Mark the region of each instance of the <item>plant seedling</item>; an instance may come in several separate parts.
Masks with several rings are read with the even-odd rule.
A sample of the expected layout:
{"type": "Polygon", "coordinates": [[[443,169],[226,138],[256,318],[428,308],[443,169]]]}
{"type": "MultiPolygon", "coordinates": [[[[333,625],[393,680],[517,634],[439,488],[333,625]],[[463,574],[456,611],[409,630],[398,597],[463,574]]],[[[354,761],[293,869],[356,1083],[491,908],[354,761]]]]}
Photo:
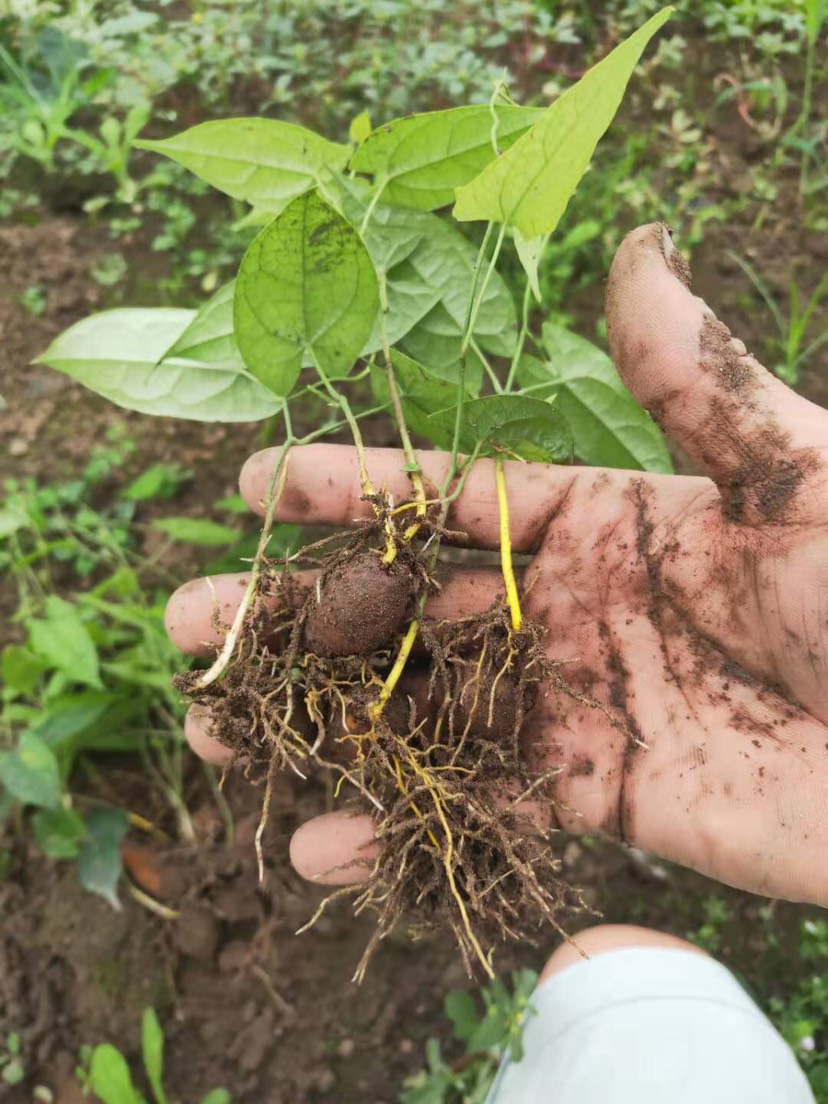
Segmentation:
{"type": "MultiPolygon", "coordinates": [[[[147,1104],[147,1100],[134,1084],[127,1060],[116,1047],[109,1044],[100,1044],[92,1048],[84,1048],[77,1076],[84,1089],[90,1091],[105,1104],[147,1104]]],[[[163,1085],[164,1034],[154,1009],[148,1008],[142,1018],[141,1034],[142,1054],[144,1072],[151,1089],[153,1104],[169,1104],[163,1085]]],[[[231,1104],[231,1095],[225,1089],[213,1089],[202,1098],[201,1104],[231,1104]]]]}
{"type": "Polygon", "coordinates": [[[148,413],[227,421],[281,417],[285,431],[265,503],[265,522],[237,613],[211,666],[177,676],[177,689],[212,710],[214,737],[250,761],[266,764],[268,781],[257,845],[259,856],[276,771],[327,769],[374,814],[380,849],[366,883],[336,892],[376,911],[377,925],[356,974],[361,978],[378,943],[405,914],[415,916],[414,928],[448,924],[468,969],[494,976],[491,954],[498,939],[531,937],[540,916],[559,931],[564,912],[585,907],[579,892],[568,885],[548,839],[521,832],[517,805],[530,793],[551,800],[552,774],[533,771],[519,753],[524,720],[541,691],[573,694],[539,626],[525,618],[514,570],[504,458],[562,464],[576,454],[587,462],[669,470],[669,458],[656,426],[632,400],[605,354],[556,326],[534,327],[538,260],[619,104],[644,48],[671,13],[665,8],[544,109],[520,107],[498,85],[490,103],[400,118],[370,131],[361,122],[341,144],[292,124],[257,118],[208,122],[165,140],[137,143],[168,156],[251,209],[246,221],[263,227],[242,258],[236,280],[218,290],[200,310],[122,309],[95,315],[68,329],[40,358],[122,405],[148,413]],[[295,446],[345,432],[353,440],[368,520],[356,530],[317,542],[289,556],[287,567],[314,570],[292,575],[267,549],[295,446]],[[434,623],[425,616],[425,599],[439,587],[439,552],[451,507],[478,457],[492,457],[500,520],[500,557],[505,597],[483,615],[434,623]],[[411,492],[397,502],[371,476],[361,428],[367,416],[389,417],[403,451],[411,492]],[[449,454],[441,486],[428,485],[411,440],[414,432],[449,454]],[[519,314],[496,266],[509,246],[527,273],[519,314]],[[483,225],[476,248],[455,224],[433,213],[451,205],[454,223],[483,225]],[[403,689],[417,669],[430,693],[421,703],[403,689]],[[303,435],[294,428],[300,412],[318,427],[303,435]]]}

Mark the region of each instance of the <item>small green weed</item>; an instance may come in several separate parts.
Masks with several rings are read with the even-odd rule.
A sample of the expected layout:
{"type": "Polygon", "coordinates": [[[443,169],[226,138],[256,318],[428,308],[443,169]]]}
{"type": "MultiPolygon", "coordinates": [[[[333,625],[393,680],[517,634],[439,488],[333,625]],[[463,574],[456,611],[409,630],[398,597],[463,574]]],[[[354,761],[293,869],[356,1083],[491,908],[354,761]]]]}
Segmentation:
{"type": "Polygon", "coordinates": [[[463,1055],[451,1063],[443,1057],[439,1040],[431,1038],[426,1045],[427,1068],[409,1079],[400,1098],[401,1104],[484,1104],[503,1057],[508,1054],[512,1061],[519,1062],[523,1055],[523,1029],[527,1016],[534,1014],[530,1002],[537,980],[537,974],[529,970],[519,970],[512,973],[511,989],[499,979],[481,989],[478,1002],[468,991],[450,991],[445,1000],[445,1012],[452,1025],[453,1035],[464,1046],[463,1055]]]}
{"type": "Polygon", "coordinates": [[[4,1042],[0,1047],[0,1081],[7,1086],[12,1086],[20,1084],[26,1075],[21,1053],[21,1042],[18,1034],[13,1032],[7,1035],[4,1042]]]}
{"type": "Polygon", "coordinates": [[[796,386],[802,369],[828,340],[828,326],[823,327],[813,338],[809,336],[812,323],[818,317],[817,310],[828,295],[828,272],[824,275],[812,293],[804,302],[798,287],[793,281],[789,284],[787,310],[780,305],[764,279],[748,261],[733,251],[728,251],[728,255],[736,262],[748,278],[770,313],[777,327],[778,336],[768,341],[769,352],[777,359],[771,366],[774,372],[787,383],[796,386]]]}
{"type": "Polygon", "coordinates": [[[802,923],[800,933],[800,958],[808,967],[805,976],[800,979],[792,993],[788,997],[772,996],[767,1002],[767,1010],[800,1062],[808,1078],[817,1101],[828,1101],[828,923],[824,920],[807,920],[802,923]]]}
{"type": "Polygon", "coordinates": [[[722,944],[722,927],[731,917],[731,910],[727,902],[722,898],[714,894],[710,894],[703,900],[703,921],[697,930],[686,933],[688,940],[711,954],[715,954],[721,950],[722,944]]]}
{"type": "Polygon", "coordinates": [[[73,163],[82,173],[104,173],[114,176],[117,198],[129,202],[135,197],[136,186],[129,173],[129,161],[132,143],[149,118],[150,106],[146,100],[136,99],[121,115],[95,112],[94,108],[104,88],[114,80],[115,69],[91,66],[87,45],[66,35],[53,25],[47,24],[34,29],[22,23],[15,50],[0,43],[0,105],[3,109],[0,143],[6,152],[33,159],[48,173],[73,163]],[[97,129],[79,124],[76,119],[91,109],[98,117],[97,129]],[[58,159],[59,146],[68,151],[68,159],[58,159]]]}
{"type": "MultiPolygon", "coordinates": [[[[76,1072],[78,1079],[85,1090],[93,1093],[105,1104],[147,1104],[147,1099],[135,1086],[127,1060],[118,1049],[109,1044],[100,1044],[94,1047],[84,1047],[81,1054],[81,1063],[76,1072]]],[[[169,1104],[163,1082],[164,1034],[154,1009],[145,1010],[141,1027],[141,1039],[143,1072],[150,1087],[154,1104],[169,1104]]],[[[201,1104],[230,1104],[231,1096],[225,1089],[217,1088],[208,1092],[201,1100],[201,1104]]]]}
{"type": "MultiPolygon", "coordinates": [[[[16,603],[10,615],[15,640],[0,653],[0,821],[29,807],[34,838],[47,857],[77,861],[81,884],[115,904],[120,868],[120,843],[129,822],[124,812],[73,792],[70,780],[77,765],[93,782],[97,774],[90,755],[130,751],[141,755],[149,775],[173,808],[181,838],[193,837],[183,794],[182,704],[170,685],[181,659],[164,632],[163,610],[173,579],[137,549],[141,525],[136,512],[143,503],[170,500],[191,474],[180,465],[161,462],[148,467],[114,497],[105,488],[134,450],[134,443],[115,429],[106,444],[93,452],[79,478],[57,485],[39,486],[30,480],[6,482],[0,508],[0,565],[17,583],[16,603]],[[101,497],[106,504],[98,508],[91,504],[101,497]]],[[[240,541],[238,531],[208,520],[170,517],[155,523],[169,538],[225,550],[240,541]]]]}
{"type": "Polygon", "coordinates": [[[47,307],[47,299],[43,288],[37,285],[30,285],[20,294],[19,299],[20,303],[29,314],[36,317],[43,315],[47,307]]]}

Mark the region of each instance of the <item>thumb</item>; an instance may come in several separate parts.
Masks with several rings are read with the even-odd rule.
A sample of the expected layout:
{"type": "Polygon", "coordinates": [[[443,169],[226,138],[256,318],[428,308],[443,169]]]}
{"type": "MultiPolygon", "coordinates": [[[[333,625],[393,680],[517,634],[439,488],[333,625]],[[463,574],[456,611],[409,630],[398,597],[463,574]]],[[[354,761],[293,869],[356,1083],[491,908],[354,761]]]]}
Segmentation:
{"type": "Polygon", "coordinates": [[[691,294],[689,265],[674,246],[667,226],[656,223],[639,227],[624,239],[614,259],[607,288],[606,310],[610,348],[620,374],[635,397],[718,486],[727,518],[747,526],[807,520],[815,508],[823,515],[825,507],[813,493],[814,481],[827,482],[819,449],[828,438],[828,414],[797,395],[764,369],[701,299],[691,294]]]}

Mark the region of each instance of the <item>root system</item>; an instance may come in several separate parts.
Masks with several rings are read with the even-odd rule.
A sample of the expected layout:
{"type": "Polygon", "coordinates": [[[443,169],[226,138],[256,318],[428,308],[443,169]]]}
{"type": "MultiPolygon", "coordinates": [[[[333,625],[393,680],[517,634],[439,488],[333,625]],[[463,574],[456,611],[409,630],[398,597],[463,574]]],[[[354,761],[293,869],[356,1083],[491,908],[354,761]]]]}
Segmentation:
{"type": "Polygon", "coordinates": [[[586,908],[580,893],[562,878],[551,831],[527,830],[526,802],[552,808],[554,772],[534,773],[521,755],[520,738],[525,719],[540,695],[562,685],[560,675],[548,657],[541,628],[524,620],[517,630],[504,600],[482,615],[434,624],[417,616],[422,597],[437,586],[423,550],[431,523],[425,520],[415,542],[378,521],[315,561],[321,570],[314,587],[298,588],[280,565],[266,563],[231,660],[221,677],[201,688],[197,671],[178,676],[177,688],[212,710],[212,734],[248,764],[267,763],[268,789],[280,769],[289,768],[304,777],[319,769],[334,772],[337,795],[355,801],[374,818],[379,850],[364,878],[329,895],[308,927],[335,898],[351,897],[355,911],[374,910],[377,926],[356,973],[361,978],[379,941],[401,923],[415,935],[445,924],[452,929],[468,971],[493,974],[492,955],[499,940],[532,940],[545,923],[561,933],[564,915],[586,908]],[[405,665],[405,643],[418,634],[420,658],[405,665]]]}

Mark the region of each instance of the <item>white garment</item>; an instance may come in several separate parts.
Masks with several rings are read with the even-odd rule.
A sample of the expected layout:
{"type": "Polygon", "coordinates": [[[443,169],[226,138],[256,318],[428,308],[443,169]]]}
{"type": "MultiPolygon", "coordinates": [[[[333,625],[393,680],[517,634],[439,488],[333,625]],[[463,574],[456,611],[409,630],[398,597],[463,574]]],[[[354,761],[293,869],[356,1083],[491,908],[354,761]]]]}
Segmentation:
{"type": "Polygon", "coordinates": [[[489,1097],[489,1104],[794,1104],[815,1104],[805,1077],[789,1047],[727,969],[709,957],[680,949],[624,947],[569,966],[543,983],[529,1001],[536,1013],[527,1015],[524,1033],[525,1056],[519,1064],[506,1059],[489,1097]]]}

